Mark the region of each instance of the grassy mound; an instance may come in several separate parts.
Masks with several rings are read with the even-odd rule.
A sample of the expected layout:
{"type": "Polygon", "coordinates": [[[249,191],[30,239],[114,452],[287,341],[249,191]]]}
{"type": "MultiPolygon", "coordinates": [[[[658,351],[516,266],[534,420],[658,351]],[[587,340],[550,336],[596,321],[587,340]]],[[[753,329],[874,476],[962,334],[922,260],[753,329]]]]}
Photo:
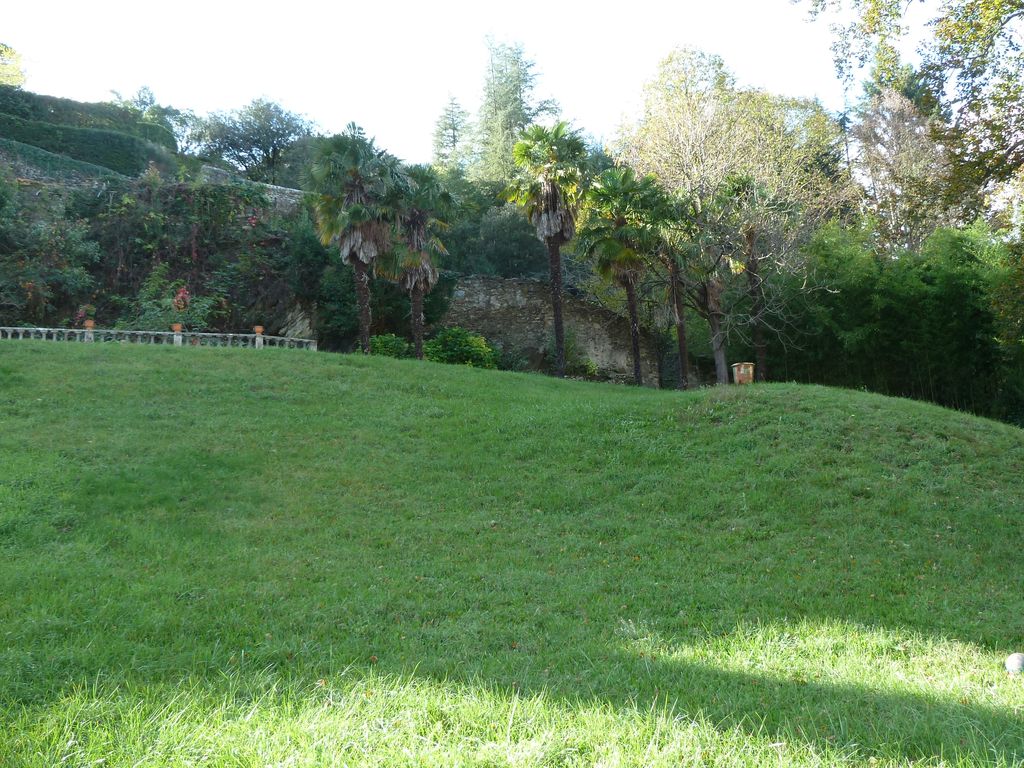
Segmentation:
{"type": "Polygon", "coordinates": [[[1005,677],[1001,659],[1024,646],[1024,592],[1021,588],[1023,431],[927,405],[859,393],[785,384],[676,394],[404,361],[282,351],[183,349],[2,342],[0,355],[0,765],[379,765],[1014,765],[1024,758],[1024,681],[1005,677]]]}

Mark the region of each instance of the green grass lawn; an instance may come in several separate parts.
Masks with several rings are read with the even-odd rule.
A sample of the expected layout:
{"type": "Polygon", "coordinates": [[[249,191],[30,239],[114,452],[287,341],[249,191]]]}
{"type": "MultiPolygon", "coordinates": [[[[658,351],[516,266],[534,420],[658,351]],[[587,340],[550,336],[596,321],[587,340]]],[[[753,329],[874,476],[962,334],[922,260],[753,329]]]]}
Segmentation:
{"type": "Polygon", "coordinates": [[[0,766],[107,766],[1018,765],[1024,758],[1024,678],[1007,678],[1001,660],[1024,645],[1024,431],[928,405],[818,387],[773,385],[677,394],[405,361],[275,350],[148,348],[0,341],[0,766]]]}

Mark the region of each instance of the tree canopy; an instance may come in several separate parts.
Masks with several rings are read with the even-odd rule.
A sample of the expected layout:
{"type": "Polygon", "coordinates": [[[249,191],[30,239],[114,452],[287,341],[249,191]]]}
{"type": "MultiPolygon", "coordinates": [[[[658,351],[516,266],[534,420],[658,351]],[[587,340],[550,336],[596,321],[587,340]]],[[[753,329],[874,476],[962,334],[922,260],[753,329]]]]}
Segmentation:
{"type": "MultiPolygon", "coordinates": [[[[930,32],[922,47],[921,82],[932,100],[950,115],[943,140],[951,147],[960,173],[982,186],[1011,178],[1024,164],[1024,6],[1021,0],[948,0],[940,5],[928,25],[930,32]]],[[[835,9],[853,14],[853,21],[838,28],[834,47],[838,72],[850,79],[856,65],[866,64],[877,51],[891,45],[907,32],[906,13],[911,3],[904,0],[808,0],[813,14],[835,9]]]]}
{"type": "Polygon", "coordinates": [[[287,150],[312,133],[312,123],[299,115],[288,111],[278,104],[264,99],[257,99],[237,111],[213,113],[204,121],[201,151],[223,159],[253,180],[278,183],[284,157],[287,150]]]}
{"type": "Polygon", "coordinates": [[[21,56],[15,49],[8,45],[0,42],[0,85],[12,86],[18,88],[23,86],[26,78],[21,61],[21,56]]]}

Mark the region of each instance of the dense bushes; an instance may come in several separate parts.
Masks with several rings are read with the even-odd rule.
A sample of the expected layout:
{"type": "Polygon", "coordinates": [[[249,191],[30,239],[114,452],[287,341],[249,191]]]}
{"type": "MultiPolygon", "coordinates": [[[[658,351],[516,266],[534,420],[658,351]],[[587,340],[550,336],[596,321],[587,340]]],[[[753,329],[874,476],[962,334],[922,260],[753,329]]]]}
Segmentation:
{"type": "Polygon", "coordinates": [[[409,342],[405,339],[395,334],[371,335],[370,344],[372,354],[395,358],[404,358],[411,356],[412,348],[409,342]]]}
{"type": "Polygon", "coordinates": [[[868,389],[881,393],[928,400],[959,409],[1005,418],[1015,407],[1014,383],[1021,370],[1006,344],[999,339],[994,287],[1004,274],[1009,253],[1000,240],[982,228],[936,231],[918,253],[904,253],[895,258],[874,254],[868,231],[846,231],[834,226],[824,229],[809,247],[809,257],[821,289],[807,293],[802,285],[783,286],[791,293],[790,306],[798,307],[784,343],[777,341],[772,350],[773,377],[868,389]]]}
{"type": "MultiPolygon", "coordinates": [[[[16,258],[4,262],[2,316],[13,322],[39,322],[59,326],[74,322],[79,306],[90,304],[98,324],[162,328],[178,320],[197,328],[220,331],[243,331],[259,323],[275,333],[297,317],[299,322],[309,321],[323,349],[350,350],[359,330],[352,269],[340,263],[336,251],[322,246],[307,210],[281,215],[275,214],[261,188],[253,184],[218,185],[164,181],[153,172],[136,179],[109,178],[99,189],[84,189],[71,197],[62,226],[64,241],[54,253],[68,258],[54,266],[41,257],[33,257],[31,267],[48,268],[46,301],[40,303],[40,293],[18,298],[22,283],[40,284],[40,279],[15,268],[16,258]],[[186,317],[170,305],[180,289],[186,289],[192,303],[186,317]]],[[[408,295],[393,283],[376,279],[371,282],[376,334],[406,333],[410,309],[408,295]]],[[[446,311],[454,279],[443,275],[437,288],[425,297],[426,322],[433,323],[446,311]]],[[[24,247],[0,243],[2,253],[25,254],[24,247]]],[[[16,211],[8,206],[8,215],[0,218],[12,233],[16,211]]]]}
{"type": "Polygon", "coordinates": [[[87,231],[78,223],[60,220],[53,222],[35,222],[26,217],[19,208],[11,186],[0,177],[0,325],[47,325],[72,315],[91,297],[95,283],[90,271],[99,260],[100,252],[96,245],[87,239],[87,231]]]}
{"type": "Polygon", "coordinates": [[[437,362],[468,365],[474,367],[493,369],[497,367],[497,356],[494,350],[481,335],[475,334],[459,327],[452,327],[441,330],[435,338],[424,344],[424,352],[426,359],[437,362]]]}
{"type": "Polygon", "coordinates": [[[163,263],[155,265],[144,283],[132,308],[118,322],[118,326],[128,329],[156,331],[166,331],[172,324],[179,323],[187,330],[203,331],[208,329],[217,310],[223,307],[223,298],[216,296],[198,296],[191,293],[183,280],[172,280],[168,278],[169,264],[163,263]]]}
{"type": "Polygon", "coordinates": [[[138,138],[114,131],[72,127],[19,118],[6,114],[0,114],[0,137],[32,145],[54,153],[64,154],[76,160],[102,166],[127,176],[136,176],[145,170],[150,161],[165,163],[170,157],[154,145],[138,138]]]}

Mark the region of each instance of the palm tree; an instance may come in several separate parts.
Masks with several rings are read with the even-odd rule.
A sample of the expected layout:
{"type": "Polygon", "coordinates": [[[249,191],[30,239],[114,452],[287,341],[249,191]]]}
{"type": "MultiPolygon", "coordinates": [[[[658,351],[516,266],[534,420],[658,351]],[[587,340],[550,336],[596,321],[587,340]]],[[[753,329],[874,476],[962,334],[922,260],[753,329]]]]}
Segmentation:
{"type": "Polygon", "coordinates": [[[363,353],[369,354],[371,319],[369,280],[371,268],[376,258],[389,250],[397,200],[408,183],[397,158],[376,146],[356,124],[349,124],[345,133],[326,140],[319,150],[310,171],[312,189],[315,194],[314,209],[318,231],[324,245],[337,241],[342,261],[353,267],[359,308],[360,346],[363,353]]]}
{"type": "Polygon", "coordinates": [[[581,168],[586,158],[586,146],[578,131],[571,130],[565,122],[560,122],[551,128],[535,125],[526,128],[513,150],[513,159],[521,174],[506,190],[506,199],[523,207],[548,251],[555,344],[555,372],[560,378],[565,376],[565,349],[562,310],[562,274],[560,248],[575,236],[577,212],[581,194],[581,168]]]}
{"type": "Polygon", "coordinates": [[[658,228],[661,217],[667,209],[666,197],[654,177],[649,175],[638,179],[630,167],[615,167],[603,171],[588,191],[585,200],[585,215],[580,234],[584,252],[597,258],[596,265],[600,275],[618,284],[625,290],[630,323],[634,380],[637,385],[642,385],[637,286],[660,244],[658,228]]]}
{"type": "Polygon", "coordinates": [[[685,309],[687,286],[685,270],[693,251],[697,233],[694,201],[683,198],[666,199],[666,205],[659,216],[660,239],[656,256],[667,272],[669,288],[669,303],[676,331],[679,366],[677,389],[684,390],[688,388],[690,381],[687,333],[685,309]]]}
{"type": "Polygon", "coordinates": [[[437,173],[429,166],[420,165],[407,168],[407,175],[411,183],[404,198],[400,203],[396,226],[399,244],[376,263],[376,273],[397,283],[410,296],[412,333],[416,358],[423,359],[424,314],[423,310],[424,296],[437,284],[439,275],[433,259],[448,254],[436,231],[448,226],[442,218],[453,205],[452,196],[444,187],[437,173]]]}

